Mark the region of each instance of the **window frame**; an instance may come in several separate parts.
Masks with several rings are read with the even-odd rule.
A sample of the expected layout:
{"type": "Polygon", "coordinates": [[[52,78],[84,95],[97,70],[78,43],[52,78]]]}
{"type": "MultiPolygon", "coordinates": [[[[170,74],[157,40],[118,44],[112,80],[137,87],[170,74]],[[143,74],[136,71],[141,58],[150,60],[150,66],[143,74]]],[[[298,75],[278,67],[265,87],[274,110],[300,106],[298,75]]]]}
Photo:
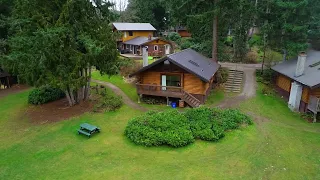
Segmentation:
{"type": "Polygon", "coordinates": [[[154,51],[158,51],[159,49],[158,45],[154,45],[154,51]]]}

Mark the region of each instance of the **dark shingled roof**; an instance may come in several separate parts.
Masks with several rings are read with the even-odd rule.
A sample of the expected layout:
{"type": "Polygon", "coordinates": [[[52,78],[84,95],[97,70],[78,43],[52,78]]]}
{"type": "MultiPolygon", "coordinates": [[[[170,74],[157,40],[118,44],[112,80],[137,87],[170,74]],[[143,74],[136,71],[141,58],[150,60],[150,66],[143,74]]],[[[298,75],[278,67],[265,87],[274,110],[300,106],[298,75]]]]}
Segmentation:
{"type": "Polygon", "coordinates": [[[316,63],[320,62],[320,51],[310,50],[307,53],[307,59],[305,68],[305,72],[302,76],[298,77],[295,77],[295,74],[297,62],[298,57],[292,60],[286,61],[277,65],[275,65],[272,69],[277,72],[286,76],[311,88],[316,88],[320,86],[320,64],[318,65],[316,63]],[[313,65],[317,65],[318,66],[312,67],[310,67],[313,65]]]}
{"type": "Polygon", "coordinates": [[[218,70],[221,66],[219,64],[191,49],[186,49],[186,50],[170,55],[167,56],[145,67],[144,67],[135,73],[129,76],[133,76],[150,68],[167,60],[172,63],[180,67],[188,72],[197,76],[202,80],[206,82],[209,82],[210,80],[218,70]]]}
{"type": "Polygon", "coordinates": [[[10,76],[10,74],[6,72],[1,68],[0,69],[0,78],[10,76]]]}
{"type": "Polygon", "coordinates": [[[156,29],[149,23],[113,23],[113,26],[119,31],[156,31],[156,29]]]}
{"type": "Polygon", "coordinates": [[[130,40],[123,42],[123,44],[136,45],[138,45],[139,46],[155,40],[159,39],[161,38],[155,37],[151,37],[151,39],[150,41],[148,37],[137,37],[135,38],[134,38],[130,40]]]}

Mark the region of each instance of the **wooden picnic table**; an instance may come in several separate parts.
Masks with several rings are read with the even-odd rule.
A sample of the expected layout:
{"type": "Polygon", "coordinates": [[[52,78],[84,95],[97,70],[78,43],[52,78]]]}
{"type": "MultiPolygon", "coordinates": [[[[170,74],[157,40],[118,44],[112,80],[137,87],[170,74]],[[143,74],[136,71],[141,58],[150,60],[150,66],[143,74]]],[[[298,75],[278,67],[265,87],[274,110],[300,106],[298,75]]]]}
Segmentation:
{"type": "Polygon", "coordinates": [[[92,134],[96,133],[97,132],[99,133],[100,132],[100,128],[97,128],[99,127],[86,123],[84,123],[80,125],[80,129],[78,130],[78,134],[83,134],[89,137],[90,138],[92,134]]]}

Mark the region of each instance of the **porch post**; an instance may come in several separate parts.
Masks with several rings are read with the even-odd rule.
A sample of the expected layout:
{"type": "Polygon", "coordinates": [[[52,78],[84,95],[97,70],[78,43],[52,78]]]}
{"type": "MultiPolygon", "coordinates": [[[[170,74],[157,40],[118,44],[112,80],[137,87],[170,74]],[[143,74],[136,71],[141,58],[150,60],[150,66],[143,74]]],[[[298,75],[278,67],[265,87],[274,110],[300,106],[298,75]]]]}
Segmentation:
{"type": "Polygon", "coordinates": [[[169,97],[166,97],[167,101],[167,106],[169,106],[169,97]]]}
{"type": "Polygon", "coordinates": [[[7,84],[8,88],[12,87],[10,85],[9,77],[7,75],[7,84]]]}

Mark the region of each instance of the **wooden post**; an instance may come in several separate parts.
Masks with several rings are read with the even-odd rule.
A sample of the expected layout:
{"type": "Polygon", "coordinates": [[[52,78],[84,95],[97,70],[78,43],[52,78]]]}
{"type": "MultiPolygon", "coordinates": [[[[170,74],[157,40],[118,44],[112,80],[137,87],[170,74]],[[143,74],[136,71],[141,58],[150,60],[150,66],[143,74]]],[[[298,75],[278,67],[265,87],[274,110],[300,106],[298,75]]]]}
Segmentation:
{"type": "Polygon", "coordinates": [[[313,123],[316,123],[317,121],[317,113],[314,113],[314,119],[313,123]]]}
{"type": "Polygon", "coordinates": [[[142,94],[138,94],[138,104],[142,103],[141,102],[142,94]]]}
{"type": "Polygon", "coordinates": [[[10,84],[9,76],[7,76],[7,85],[9,89],[11,87],[10,84]]]}
{"type": "Polygon", "coordinates": [[[169,97],[165,97],[167,98],[167,106],[169,106],[169,97]]]}

